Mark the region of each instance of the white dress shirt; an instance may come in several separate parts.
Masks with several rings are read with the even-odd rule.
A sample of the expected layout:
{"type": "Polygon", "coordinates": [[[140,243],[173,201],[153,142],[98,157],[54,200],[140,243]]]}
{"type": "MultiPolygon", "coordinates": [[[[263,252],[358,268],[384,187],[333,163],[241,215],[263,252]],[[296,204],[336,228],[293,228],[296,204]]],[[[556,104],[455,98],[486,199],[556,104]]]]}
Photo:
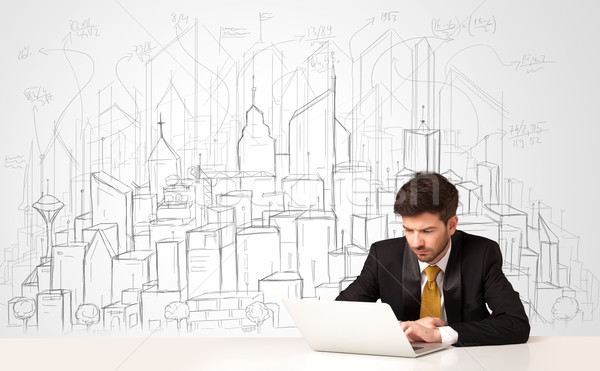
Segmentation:
{"type": "MultiPolygon", "coordinates": [[[[441,320],[447,323],[447,318],[445,308],[443,288],[443,284],[445,273],[451,250],[451,240],[450,242],[450,246],[448,250],[441,260],[434,265],[438,266],[441,270],[436,277],[436,281],[441,295],[440,301],[441,305],[441,320]]],[[[442,343],[455,344],[458,340],[458,333],[449,326],[439,327],[441,335],[442,343]]],[[[418,261],[421,273],[421,293],[427,281],[427,276],[424,269],[430,265],[429,263],[418,261]]]]}

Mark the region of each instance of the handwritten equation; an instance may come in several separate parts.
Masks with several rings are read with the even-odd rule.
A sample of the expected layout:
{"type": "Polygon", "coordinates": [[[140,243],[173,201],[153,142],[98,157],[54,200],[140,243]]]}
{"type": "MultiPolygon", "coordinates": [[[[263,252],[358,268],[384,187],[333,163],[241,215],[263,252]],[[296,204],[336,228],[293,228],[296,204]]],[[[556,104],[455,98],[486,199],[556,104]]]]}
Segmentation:
{"type": "Polygon", "coordinates": [[[189,22],[189,18],[186,14],[180,13],[179,14],[175,13],[171,13],[171,22],[173,23],[176,30],[183,30],[185,26],[187,26],[189,22]]]}
{"type": "Polygon", "coordinates": [[[432,21],[432,31],[435,36],[446,38],[457,38],[462,34],[471,37],[487,34],[495,34],[497,29],[497,24],[495,16],[491,14],[491,16],[482,17],[478,16],[470,16],[462,21],[457,17],[451,18],[446,21],[435,17],[432,21]]]}
{"type": "Polygon", "coordinates": [[[506,133],[508,141],[511,141],[514,148],[522,149],[542,144],[542,137],[543,133],[549,131],[548,129],[544,129],[545,121],[537,121],[533,123],[527,123],[523,120],[520,124],[516,124],[510,125],[509,129],[506,133]]]}
{"type": "Polygon", "coordinates": [[[18,54],[17,59],[21,60],[24,59],[28,58],[32,54],[30,51],[30,46],[28,45],[18,50],[18,54]]]}
{"type": "Polygon", "coordinates": [[[515,71],[524,71],[527,73],[534,73],[539,71],[545,67],[549,64],[555,63],[555,61],[547,60],[545,55],[541,55],[525,54],[521,59],[521,60],[513,62],[515,66],[515,71]]]}
{"type": "Polygon", "coordinates": [[[331,67],[331,65],[335,64],[336,60],[334,56],[335,52],[328,53],[325,51],[321,51],[310,56],[308,60],[311,66],[321,72],[325,71],[331,67]]]}
{"type": "Polygon", "coordinates": [[[82,21],[70,20],[70,30],[75,33],[78,37],[83,39],[87,38],[100,36],[98,26],[91,24],[90,17],[82,21]]]}
{"type": "Polygon", "coordinates": [[[317,25],[308,27],[306,37],[307,37],[306,41],[310,41],[314,43],[315,42],[330,39],[335,37],[333,33],[333,29],[331,25],[317,25]]]}
{"type": "Polygon", "coordinates": [[[382,12],[380,18],[381,22],[390,22],[392,23],[397,21],[398,19],[398,14],[401,12],[397,11],[388,11],[386,12],[382,12]]]}
{"type": "Polygon", "coordinates": [[[53,98],[52,93],[47,92],[43,86],[37,86],[35,87],[28,88],[24,90],[24,94],[28,102],[32,103],[36,106],[40,105],[41,106],[49,105],[53,98]]]}
{"type": "Polygon", "coordinates": [[[150,60],[150,55],[154,49],[154,48],[149,40],[145,42],[141,43],[134,46],[133,55],[142,62],[146,62],[150,60]]]}

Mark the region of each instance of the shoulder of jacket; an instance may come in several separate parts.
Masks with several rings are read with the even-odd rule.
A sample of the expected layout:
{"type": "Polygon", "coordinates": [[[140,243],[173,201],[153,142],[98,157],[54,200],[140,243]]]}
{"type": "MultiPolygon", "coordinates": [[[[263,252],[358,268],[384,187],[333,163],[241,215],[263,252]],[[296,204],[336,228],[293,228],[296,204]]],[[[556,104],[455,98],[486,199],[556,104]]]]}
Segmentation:
{"type": "Polygon", "coordinates": [[[404,248],[406,239],[405,237],[396,237],[398,238],[394,238],[382,240],[375,242],[371,245],[371,249],[383,250],[391,248],[395,248],[396,249],[400,248],[404,248]]]}
{"type": "Polygon", "coordinates": [[[459,236],[461,240],[461,244],[463,248],[474,247],[481,249],[498,248],[499,244],[495,241],[486,237],[468,233],[463,231],[457,230],[456,232],[459,236]]]}

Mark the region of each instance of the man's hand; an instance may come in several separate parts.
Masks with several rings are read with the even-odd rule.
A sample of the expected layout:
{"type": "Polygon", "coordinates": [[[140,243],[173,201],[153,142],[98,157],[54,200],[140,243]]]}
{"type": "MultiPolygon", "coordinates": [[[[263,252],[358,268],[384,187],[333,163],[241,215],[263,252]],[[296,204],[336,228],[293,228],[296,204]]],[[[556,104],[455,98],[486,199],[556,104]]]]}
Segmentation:
{"type": "Polygon", "coordinates": [[[437,328],[446,325],[441,319],[434,317],[427,317],[414,321],[410,321],[400,322],[400,325],[404,331],[409,341],[427,342],[432,343],[442,341],[440,330],[437,328]]]}
{"type": "Polygon", "coordinates": [[[435,328],[440,327],[448,325],[440,319],[441,318],[433,317],[425,317],[413,322],[428,328],[435,328]]]}

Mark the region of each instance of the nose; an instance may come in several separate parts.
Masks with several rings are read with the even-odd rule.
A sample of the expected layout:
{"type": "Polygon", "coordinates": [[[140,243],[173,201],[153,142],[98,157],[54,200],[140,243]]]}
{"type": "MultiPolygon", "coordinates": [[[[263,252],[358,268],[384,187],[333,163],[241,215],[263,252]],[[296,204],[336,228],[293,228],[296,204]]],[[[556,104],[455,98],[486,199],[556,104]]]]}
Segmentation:
{"type": "Polygon", "coordinates": [[[412,245],[415,247],[419,247],[424,245],[423,241],[422,236],[423,235],[418,232],[413,232],[412,245]]]}

